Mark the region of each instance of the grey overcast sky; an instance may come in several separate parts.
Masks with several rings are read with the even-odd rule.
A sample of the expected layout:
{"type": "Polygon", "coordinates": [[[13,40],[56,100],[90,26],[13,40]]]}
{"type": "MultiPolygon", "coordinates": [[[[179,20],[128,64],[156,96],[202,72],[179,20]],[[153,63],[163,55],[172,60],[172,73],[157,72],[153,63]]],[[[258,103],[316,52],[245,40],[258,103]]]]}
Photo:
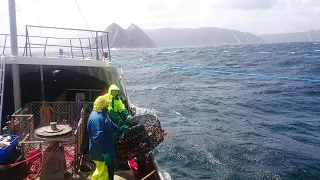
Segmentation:
{"type": "MultiPolygon", "coordinates": [[[[133,23],[144,29],[150,29],[168,27],[179,28],[215,27],[232,29],[259,34],[307,31],[311,29],[320,29],[320,0],[77,0],[78,3],[91,29],[99,30],[103,30],[110,24],[114,22],[125,28],[133,23]]],[[[16,0],[17,8],[17,18],[18,30],[23,31],[26,24],[38,25],[37,15],[38,13],[39,25],[78,28],[87,28],[74,0],[16,0]]],[[[8,0],[0,0],[0,33],[9,33],[8,0]]]]}

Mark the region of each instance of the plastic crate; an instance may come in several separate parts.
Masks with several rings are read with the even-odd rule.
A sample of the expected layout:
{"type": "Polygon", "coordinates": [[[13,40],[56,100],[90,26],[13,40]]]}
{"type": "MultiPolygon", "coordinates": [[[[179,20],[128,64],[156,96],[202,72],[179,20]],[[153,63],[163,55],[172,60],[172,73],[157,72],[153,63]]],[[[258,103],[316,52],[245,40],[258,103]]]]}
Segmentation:
{"type": "Polygon", "coordinates": [[[16,152],[16,148],[18,141],[18,136],[14,135],[4,134],[0,136],[6,136],[4,137],[11,136],[12,138],[12,140],[10,145],[5,147],[4,149],[0,149],[0,164],[3,164],[14,152],[15,150],[16,152]]]}

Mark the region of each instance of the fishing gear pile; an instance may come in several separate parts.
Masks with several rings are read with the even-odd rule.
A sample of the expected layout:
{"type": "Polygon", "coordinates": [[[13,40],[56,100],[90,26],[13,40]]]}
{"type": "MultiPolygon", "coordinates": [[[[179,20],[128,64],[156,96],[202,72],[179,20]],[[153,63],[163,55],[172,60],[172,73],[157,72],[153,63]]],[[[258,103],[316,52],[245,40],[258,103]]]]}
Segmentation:
{"type": "Polygon", "coordinates": [[[133,125],[124,132],[122,136],[115,137],[116,152],[116,156],[120,161],[124,161],[129,160],[140,155],[144,155],[152,150],[160,144],[164,139],[163,131],[159,120],[157,116],[152,114],[146,114],[142,115],[136,116],[131,119],[133,125]]]}

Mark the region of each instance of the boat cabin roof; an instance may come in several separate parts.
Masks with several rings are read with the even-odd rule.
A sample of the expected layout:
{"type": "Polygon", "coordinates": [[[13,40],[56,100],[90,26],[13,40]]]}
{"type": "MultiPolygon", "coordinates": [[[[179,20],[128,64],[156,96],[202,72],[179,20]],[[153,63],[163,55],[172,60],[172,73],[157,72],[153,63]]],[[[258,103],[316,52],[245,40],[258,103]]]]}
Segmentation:
{"type": "Polygon", "coordinates": [[[49,56],[43,57],[22,57],[19,56],[15,57],[5,57],[5,63],[8,64],[19,64],[40,65],[48,65],[69,66],[75,66],[96,67],[111,67],[112,65],[113,64],[109,61],[103,60],[96,60],[89,58],[82,58],[64,56],[58,57],[47,57],[49,56]]]}

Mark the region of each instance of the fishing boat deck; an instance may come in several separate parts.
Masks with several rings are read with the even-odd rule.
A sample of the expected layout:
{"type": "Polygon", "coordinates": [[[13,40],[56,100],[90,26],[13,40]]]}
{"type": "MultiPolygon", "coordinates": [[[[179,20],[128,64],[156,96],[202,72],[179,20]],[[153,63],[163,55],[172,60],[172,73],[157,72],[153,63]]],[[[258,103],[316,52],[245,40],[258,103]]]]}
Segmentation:
{"type": "MultiPolygon", "coordinates": [[[[28,170],[25,166],[21,165],[23,166],[19,166],[12,169],[11,172],[6,174],[7,175],[2,175],[1,171],[0,174],[3,177],[11,177],[12,179],[13,180],[20,180],[25,178],[28,174],[28,170]]],[[[114,180],[135,180],[135,178],[131,170],[122,170],[118,171],[115,171],[114,180]]],[[[89,172],[85,173],[80,173],[75,176],[72,177],[71,174],[66,175],[65,180],[90,180],[91,178],[92,172],[89,172]]],[[[40,180],[40,178],[36,178],[38,179],[40,180]]]]}
{"type": "MultiPolygon", "coordinates": [[[[135,180],[135,178],[131,170],[123,170],[119,171],[115,171],[114,180],[135,180]]],[[[90,180],[91,178],[91,174],[93,173],[86,173],[88,174],[83,174],[83,176],[82,177],[78,179],[76,178],[71,178],[67,180],[90,180]]]]}
{"type": "MultiPolygon", "coordinates": [[[[19,136],[19,143],[16,149],[21,151],[9,165],[24,160],[28,163],[22,163],[16,166],[4,170],[0,168],[0,177],[6,177],[3,179],[24,179],[32,173],[32,179],[38,177],[46,167],[38,166],[51,162],[47,157],[44,162],[40,158],[48,154],[43,153],[47,148],[47,142],[43,141],[37,141],[34,135],[35,128],[42,127],[46,120],[63,124],[69,124],[73,129],[72,136],[66,139],[61,143],[64,148],[64,157],[67,161],[67,167],[59,172],[59,177],[69,180],[86,180],[91,178],[93,168],[85,172],[81,170],[86,153],[85,149],[88,145],[85,135],[86,120],[91,109],[92,103],[91,101],[92,91],[102,91],[100,87],[87,89],[82,89],[83,83],[79,87],[75,85],[70,88],[68,83],[61,80],[61,85],[65,88],[58,98],[48,101],[44,101],[44,82],[55,81],[67,77],[73,77],[69,74],[67,75],[56,76],[56,71],[60,72],[78,72],[74,75],[85,74],[81,77],[93,76],[94,72],[98,72],[95,76],[103,86],[112,82],[118,83],[117,73],[111,63],[108,33],[104,31],[93,31],[95,36],[86,37],[82,38],[31,36],[28,28],[36,28],[53,29],[71,31],[79,31],[92,32],[92,30],[84,30],[65,28],[59,28],[27,25],[25,35],[18,36],[25,39],[23,46],[13,44],[14,49],[23,48],[23,54],[13,53],[13,57],[6,54],[6,48],[12,48],[6,42],[8,35],[0,34],[4,39],[5,43],[2,47],[2,55],[6,55],[0,62],[8,64],[21,64],[21,66],[12,66],[12,74],[13,88],[16,84],[13,82],[18,82],[21,72],[29,72],[29,68],[24,65],[40,65],[40,73],[39,84],[39,90],[41,86],[42,102],[36,102],[32,99],[27,101],[25,105],[14,113],[6,123],[6,127],[0,129],[0,134],[15,134],[19,136]],[[76,102],[68,100],[67,95],[68,90],[72,91],[76,90],[80,93],[72,92],[76,98],[76,102]],[[86,95],[83,90],[89,93],[89,101],[80,101],[80,95],[86,95]],[[53,66],[73,66],[69,69],[77,69],[74,71],[63,71],[62,67],[57,68],[53,66]],[[88,68],[86,72],[81,71],[82,67],[99,67],[104,71],[93,71],[97,68],[88,68]],[[40,157],[36,157],[31,156],[31,152],[39,150],[40,157]],[[19,68],[17,73],[13,73],[13,67],[19,68]],[[65,40],[70,44],[66,45],[62,40],[65,40]],[[79,41],[79,45],[75,45],[75,41],[79,41]],[[43,112],[47,113],[44,119],[43,112]],[[71,171],[66,174],[66,170],[71,171]]],[[[152,153],[145,157],[138,156],[136,164],[125,164],[127,168],[116,168],[114,179],[119,180],[144,179],[157,180],[164,179],[161,174],[152,153]]],[[[20,91],[14,91],[14,96],[20,96],[20,91]]],[[[16,100],[15,104],[21,105],[21,100],[16,100]]],[[[48,99],[49,89],[46,92],[46,99],[48,99]]],[[[15,89],[20,89],[20,81],[17,88],[15,89]]],[[[14,36],[13,41],[18,40],[14,36]]],[[[1,71],[4,72],[6,65],[1,71]]],[[[11,66],[6,66],[10,69],[11,66]]]]}
{"type": "MultiPolygon", "coordinates": [[[[123,170],[119,171],[115,171],[114,180],[135,180],[135,178],[131,170],[123,170]]],[[[79,176],[70,177],[66,177],[65,180],[91,180],[91,178],[92,172],[90,173],[82,173],[77,175],[79,176]]]]}

